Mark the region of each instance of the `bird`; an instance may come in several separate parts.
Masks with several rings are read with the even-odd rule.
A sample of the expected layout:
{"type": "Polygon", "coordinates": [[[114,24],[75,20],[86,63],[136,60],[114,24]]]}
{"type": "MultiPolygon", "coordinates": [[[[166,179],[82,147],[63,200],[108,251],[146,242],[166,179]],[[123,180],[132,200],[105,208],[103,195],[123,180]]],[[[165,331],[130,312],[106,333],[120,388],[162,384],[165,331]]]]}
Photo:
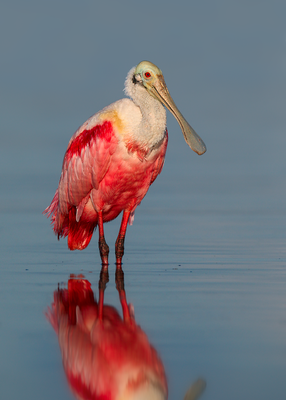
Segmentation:
{"type": "Polygon", "coordinates": [[[123,212],[120,229],[115,245],[116,265],[121,266],[124,250],[124,243],[127,225],[132,225],[136,208],[141,202],[150,187],[162,170],[168,142],[168,133],[166,123],[166,107],[174,116],[178,122],[186,142],[193,151],[200,155],[205,153],[207,146],[185,119],[176,106],[168,90],[161,70],[154,64],[149,61],[142,61],[130,70],[125,81],[125,93],[128,97],[116,101],[90,117],[74,134],[71,138],[64,156],[59,184],[51,203],[43,213],[50,217],[54,232],[59,238],[68,236],[68,246],[70,250],[83,250],[88,246],[94,231],[98,225],[99,235],[98,242],[102,265],[108,268],[109,247],[105,240],[103,224],[116,218],[123,212]]]}

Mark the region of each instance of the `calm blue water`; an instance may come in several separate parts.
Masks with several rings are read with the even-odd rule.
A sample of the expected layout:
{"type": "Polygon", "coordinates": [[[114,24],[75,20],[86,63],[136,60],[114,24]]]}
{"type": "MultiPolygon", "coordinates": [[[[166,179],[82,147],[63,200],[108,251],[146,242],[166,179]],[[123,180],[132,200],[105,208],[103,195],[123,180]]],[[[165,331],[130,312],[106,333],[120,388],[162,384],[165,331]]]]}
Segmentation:
{"type": "MultiPolygon", "coordinates": [[[[128,228],[124,261],[125,285],[128,301],[134,305],[137,323],[143,328],[162,357],[169,381],[170,399],[182,398],[189,385],[200,375],[208,382],[204,398],[209,399],[273,398],[282,399],[285,393],[286,349],[285,287],[286,281],[285,227],[286,217],[285,212],[269,208],[247,211],[231,205],[231,196],[225,193],[215,195],[206,189],[202,197],[213,198],[220,204],[227,204],[224,210],[193,194],[195,187],[167,193],[168,179],[166,174],[137,210],[134,226],[128,228]]],[[[39,180],[29,191],[31,198],[38,198],[39,206],[32,205],[17,210],[12,206],[1,212],[2,227],[1,254],[1,378],[1,399],[52,398],[72,399],[64,375],[56,336],[43,314],[51,300],[58,283],[66,283],[71,273],[84,274],[97,294],[100,264],[96,238],[84,252],[69,252],[64,240],[58,243],[49,228],[49,223],[41,214],[40,205],[46,196],[45,182],[39,180]]],[[[110,281],[107,286],[105,301],[121,310],[114,281],[114,258],[111,254],[110,281]]],[[[106,225],[106,236],[111,248],[116,237],[119,221],[106,225]]],[[[261,204],[268,202],[266,194],[261,204]]]]}
{"type": "MultiPolygon", "coordinates": [[[[88,248],[82,252],[69,252],[65,239],[58,242],[42,212],[50,202],[58,183],[63,155],[70,137],[77,127],[94,112],[122,96],[123,81],[129,69],[143,59],[150,59],[162,69],[171,94],[184,115],[206,143],[208,152],[199,158],[186,145],[176,121],[168,114],[170,140],[164,169],[136,212],[134,226],[128,227],[123,268],[127,300],[134,305],[136,320],[161,356],[167,373],[170,400],[182,399],[190,384],[201,376],[207,381],[207,388],[202,398],[214,400],[271,399],[284,400],[286,389],[286,294],[285,207],[286,191],[285,164],[286,94],[285,75],[286,57],[285,4],[279,1],[238,3],[231,2],[165,3],[164,7],[147,1],[144,8],[131,2],[97,4],[87,1],[78,6],[77,2],[40,4],[31,0],[24,4],[3,2],[0,27],[3,52],[1,93],[0,200],[1,229],[0,316],[0,399],[73,399],[66,381],[56,335],[44,315],[59,284],[67,282],[71,274],[84,274],[97,296],[100,265],[96,234],[88,248]]],[[[105,302],[121,310],[114,280],[114,246],[120,223],[117,219],[106,226],[106,238],[111,250],[108,285],[105,294],[105,302]]]]}

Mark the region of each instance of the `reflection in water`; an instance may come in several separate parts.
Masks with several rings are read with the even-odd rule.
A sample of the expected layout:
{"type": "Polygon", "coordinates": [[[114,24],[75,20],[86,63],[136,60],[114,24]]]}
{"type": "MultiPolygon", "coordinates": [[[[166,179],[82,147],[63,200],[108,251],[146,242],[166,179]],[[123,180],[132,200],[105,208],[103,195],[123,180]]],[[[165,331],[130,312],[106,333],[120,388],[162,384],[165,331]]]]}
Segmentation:
{"type": "MultiPolygon", "coordinates": [[[[91,285],[83,276],[70,276],[67,289],[59,288],[54,293],[54,301],[46,313],[47,317],[57,334],[62,355],[63,364],[69,385],[76,398],[88,400],[126,400],[130,399],[139,400],[147,399],[152,400],[160,400],[167,399],[168,391],[164,367],[155,349],[150,344],[146,335],[136,323],[132,306],[127,304],[122,270],[116,270],[116,286],[118,291],[123,314],[122,319],[115,308],[104,304],[104,292],[108,278],[107,270],[102,270],[99,282],[99,301],[95,300],[91,285]]],[[[186,394],[185,400],[196,399],[204,388],[205,382],[199,379],[186,394]]]]}

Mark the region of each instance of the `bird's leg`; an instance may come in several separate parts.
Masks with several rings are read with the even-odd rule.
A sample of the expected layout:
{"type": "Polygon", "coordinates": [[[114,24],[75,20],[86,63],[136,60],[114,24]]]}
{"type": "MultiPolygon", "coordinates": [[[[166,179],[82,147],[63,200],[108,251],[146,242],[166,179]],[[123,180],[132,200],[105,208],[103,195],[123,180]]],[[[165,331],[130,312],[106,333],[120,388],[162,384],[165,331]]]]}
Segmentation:
{"type": "Polygon", "coordinates": [[[124,285],[124,274],[122,268],[117,268],[116,271],[115,275],[116,287],[118,291],[121,305],[122,309],[124,322],[129,325],[133,325],[134,321],[134,317],[130,312],[127,302],[125,290],[124,285]]]}
{"type": "Polygon", "coordinates": [[[106,284],[107,284],[109,280],[109,276],[108,271],[103,265],[101,272],[100,273],[100,279],[98,285],[99,291],[98,310],[98,317],[99,321],[102,321],[103,317],[103,313],[104,297],[104,292],[106,288],[106,284]]]}
{"type": "Polygon", "coordinates": [[[104,233],[103,222],[102,211],[99,211],[98,213],[98,217],[99,237],[99,249],[101,257],[102,262],[102,266],[108,268],[108,261],[109,247],[106,242],[105,240],[104,233]]]}
{"type": "Polygon", "coordinates": [[[130,211],[124,211],[123,214],[120,230],[117,238],[115,246],[116,262],[117,268],[121,268],[122,258],[124,254],[124,243],[127,226],[130,214],[130,211]]]}

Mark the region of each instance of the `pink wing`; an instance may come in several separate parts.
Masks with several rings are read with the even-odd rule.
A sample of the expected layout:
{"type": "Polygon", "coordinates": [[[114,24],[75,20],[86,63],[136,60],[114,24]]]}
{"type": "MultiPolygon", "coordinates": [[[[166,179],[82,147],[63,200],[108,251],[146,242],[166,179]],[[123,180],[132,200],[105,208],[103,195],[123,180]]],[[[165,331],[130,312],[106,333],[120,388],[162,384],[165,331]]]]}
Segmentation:
{"type": "Polygon", "coordinates": [[[62,172],[59,185],[59,205],[61,212],[67,213],[67,203],[78,207],[80,204],[89,193],[92,188],[98,189],[99,184],[104,177],[110,164],[112,155],[115,151],[117,144],[117,139],[110,121],[105,121],[102,125],[97,124],[91,130],[85,130],[75,137],[70,143],[65,155],[63,163],[62,172]]]}
{"type": "MultiPolygon", "coordinates": [[[[69,240],[73,238],[71,222],[79,222],[81,216],[85,206],[89,198],[89,193],[93,188],[97,189],[101,181],[104,177],[109,167],[112,155],[115,151],[118,141],[111,122],[105,120],[102,124],[98,124],[90,129],[86,129],[79,133],[75,133],[70,142],[63,161],[62,171],[58,188],[51,204],[45,211],[48,217],[52,215],[52,223],[54,226],[54,230],[58,237],[69,235],[69,240]],[[75,209],[72,205],[76,207],[76,216],[75,209]]],[[[82,221],[83,232],[80,231],[81,226],[77,226],[75,233],[79,237],[76,242],[82,240],[80,237],[87,235],[89,240],[82,244],[82,248],[86,247],[91,237],[95,225],[82,221]]]]}

